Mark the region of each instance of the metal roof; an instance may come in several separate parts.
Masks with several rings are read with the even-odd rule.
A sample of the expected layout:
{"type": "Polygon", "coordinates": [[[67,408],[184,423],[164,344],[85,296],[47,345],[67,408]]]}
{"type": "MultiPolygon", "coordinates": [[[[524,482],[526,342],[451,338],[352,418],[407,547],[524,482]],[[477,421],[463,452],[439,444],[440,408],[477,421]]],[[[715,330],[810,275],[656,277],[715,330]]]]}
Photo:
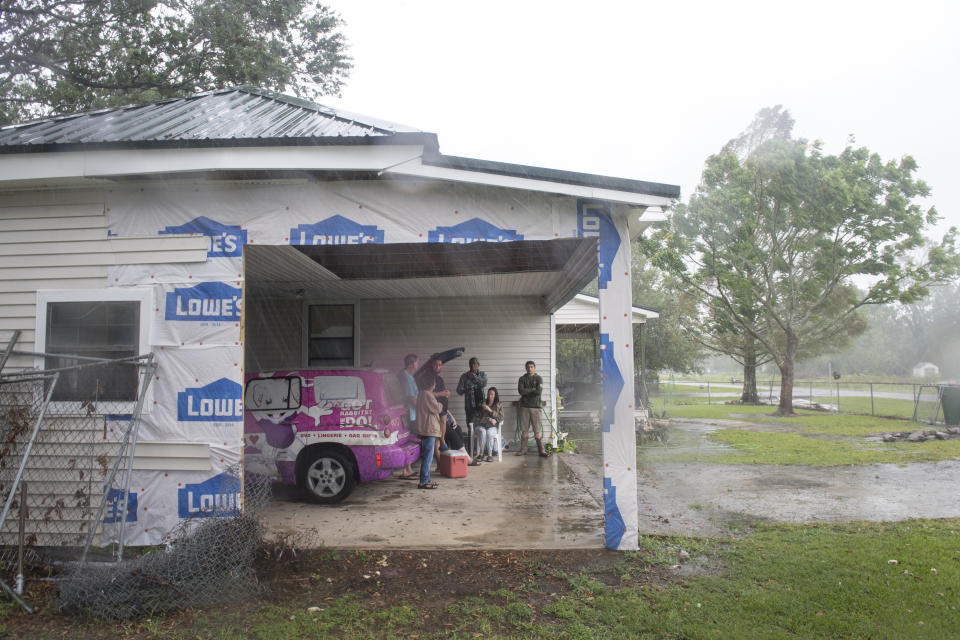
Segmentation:
{"type": "MultiPolygon", "coordinates": [[[[472,173],[649,195],[672,199],[680,198],[680,186],[445,155],[440,153],[436,134],[253,87],[241,86],[141,105],[112,108],[0,127],[0,155],[8,154],[115,149],[135,149],[396,144],[423,146],[422,167],[472,173]]],[[[395,167],[393,173],[404,173],[404,167],[395,167]]]]}
{"type": "Polygon", "coordinates": [[[414,128],[324,106],[308,101],[255,88],[243,86],[229,89],[217,90],[148,104],[106,109],[0,127],[0,152],[63,149],[76,145],[167,146],[209,146],[218,141],[234,146],[246,140],[248,144],[322,144],[324,138],[333,143],[411,141],[422,144],[435,139],[435,135],[414,128]]]}

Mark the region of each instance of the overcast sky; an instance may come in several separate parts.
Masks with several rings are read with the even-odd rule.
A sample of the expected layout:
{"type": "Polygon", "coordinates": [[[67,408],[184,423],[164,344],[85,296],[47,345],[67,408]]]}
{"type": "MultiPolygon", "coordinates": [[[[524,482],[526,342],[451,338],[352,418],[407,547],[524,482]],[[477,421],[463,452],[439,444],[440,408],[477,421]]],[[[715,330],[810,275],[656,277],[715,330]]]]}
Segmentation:
{"type": "Polygon", "coordinates": [[[828,1],[790,2],[731,0],[724,2],[605,0],[569,1],[327,0],[344,19],[355,67],[341,98],[324,98],[326,104],[435,132],[445,154],[677,184],[685,202],[698,181],[705,159],[748,125],[759,108],[781,104],[794,115],[796,136],[823,140],[828,153],[841,151],[849,135],[886,159],[912,155],[921,166],[917,174],[932,186],[934,203],[944,220],[937,229],[941,235],[948,225],[960,226],[960,182],[954,172],[960,141],[958,83],[960,75],[960,11],[950,2],[828,1]]]}

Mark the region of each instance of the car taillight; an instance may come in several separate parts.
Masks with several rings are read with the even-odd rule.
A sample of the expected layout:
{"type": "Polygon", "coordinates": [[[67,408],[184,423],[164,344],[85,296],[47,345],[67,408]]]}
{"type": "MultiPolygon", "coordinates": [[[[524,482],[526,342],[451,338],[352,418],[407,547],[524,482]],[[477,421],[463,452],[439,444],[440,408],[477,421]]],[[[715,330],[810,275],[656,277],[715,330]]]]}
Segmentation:
{"type": "Polygon", "coordinates": [[[382,465],[382,454],[378,453],[376,455],[376,463],[377,467],[381,467],[382,465]]]}

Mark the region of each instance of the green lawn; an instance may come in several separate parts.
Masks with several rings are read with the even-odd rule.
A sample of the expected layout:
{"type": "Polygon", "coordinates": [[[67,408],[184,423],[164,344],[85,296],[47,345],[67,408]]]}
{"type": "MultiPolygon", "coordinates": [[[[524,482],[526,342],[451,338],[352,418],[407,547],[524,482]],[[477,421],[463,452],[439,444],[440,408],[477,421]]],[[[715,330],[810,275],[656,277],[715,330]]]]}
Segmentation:
{"type": "MultiPolygon", "coordinates": [[[[664,624],[662,637],[721,638],[954,638],[960,636],[960,601],[956,577],[960,577],[960,522],[953,520],[831,526],[782,525],[762,527],[756,534],[734,542],[722,555],[726,569],[721,576],[695,579],[649,597],[646,602],[664,624]]],[[[645,622],[625,629],[625,636],[643,637],[645,622]]]]}
{"type": "MultiPolygon", "coordinates": [[[[904,442],[884,443],[865,436],[894,432],[904,432],[931,427],[910,421],[854,414],[837,414],[799,409],[796,417],[773,417],[771,406],[750,406],[698,403],[667,406],[666,410],[669,417],[695,419],[713,423],[720,427],[705,436],[692,436],[679,425],[671,426],[668,446],[640,446],[639,451],[642,460],[664,462],[686,462],[700,460],[723,464],[775,464],[833,466],[943,461],[960,458],[960,439],[911,443],[904,442]],[[749,428],[726,427],[728,420],[749,423],[749,428]]],[[[663,410],[654,403],[654,410],[663,410]]]]}
{"type": "Polygon", "coordinates": [[[900,464],[915,462],[932,462],[960,458],[960,440],[939,441],[933,440],[915,443],[898,442],[892,443],[852,441],[815,438],[803,433],[786,433],[724,429],[709,434],[712,439],[731,446],[736,451],[717,453],[710,462],[733,464],[761,464],[835,466],[879,464],[885,463],[900,464]]]}

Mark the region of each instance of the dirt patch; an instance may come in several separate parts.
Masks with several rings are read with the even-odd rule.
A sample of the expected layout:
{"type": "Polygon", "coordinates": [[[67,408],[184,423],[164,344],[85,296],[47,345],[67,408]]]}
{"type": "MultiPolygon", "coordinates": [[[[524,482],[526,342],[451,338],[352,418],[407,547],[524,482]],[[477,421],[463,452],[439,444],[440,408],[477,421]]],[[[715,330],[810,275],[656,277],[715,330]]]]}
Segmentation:
{"type": "Polygon", "coordinates": [[[502,589],[525,594],[523,602],[538,606],[576,589],[570,579],[584,576],[610,586],[665,585],[686,576],[714,572],[716,567],[692,561],[681,565],[653,565],[636,556],[605,550],[523,551],[378,551],[314,550],[293,552],[289,549],[265,548],[257,561],[257,574],[263,587],[263,595],[254,602],[234,603],[217,610],[172,612],[158,619],[106,624],[57,611],[52,583],[30,583],[27,597],[39,610],[33,616],[17,611],[6,618],[6,637],[22,639],[64,637],[83,640],[120,638],[142,640],[158,636],[158,626],[168,633],[178,630],[193,638],[201,631],[205,638],[215,623],[236,623],[264,604],[282,606],[305,615],[309,607],[327,607],[344,596],[351,597],[363,610],[376,611],[402,604],[416,607],[424,622],[423,632],[444,631],[449,625],[448,606],[469,597],[494,598],[491,594],[502,589]]]}
{"type": "Polygon", "coordinates": [[[258,573],[265,576],[271,585],[270,594],[272,599],[312,601],[339,597],[350,593],[372,604],[387,605],[395,601],[442,596],[439,601],[481,595],[504,588],[515,589],[520,586],[530,592],[551,593],[565,590],[568,586],[568,578],[582,574],[609,585],[636,585],[669,582],[676,573],[667,566],[638,575],[628,572],[622,553],[599,549],[556,552],[534,551],[409,551],[359,552],[312,551],[288,562],[262,561],[258,573]]]}

